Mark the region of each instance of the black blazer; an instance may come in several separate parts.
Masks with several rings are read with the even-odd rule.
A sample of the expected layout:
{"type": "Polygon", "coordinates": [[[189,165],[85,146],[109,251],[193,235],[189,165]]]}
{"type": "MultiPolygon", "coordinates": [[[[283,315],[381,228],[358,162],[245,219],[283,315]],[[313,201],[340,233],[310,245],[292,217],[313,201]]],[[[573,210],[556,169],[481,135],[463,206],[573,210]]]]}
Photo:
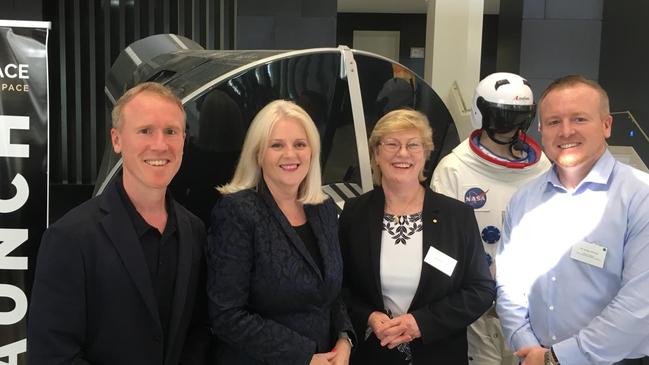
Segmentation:
{"type": "Polygon", "coordinates": [[[207,259],[208,267],[208,307],[213,331],[218,335],[222,343],[217,352],[218,364],[250,364],[307,365],[314,353],[331,351],[340,331],[352,332],[352,327],[340,296],[342,277],[342,261],[338,242],[336,213],[333,203],[329,200],[322,204],[304,206],[307,219],[316,237],[325,272],[321,272],[297,234],[276,204],[270,193],[261,185],[259,191],[245,190],[222,197],[214,207],[208,241],[207,259]]]}
{"type": "MultiPolygon", "coordinates": [[[[431,245],[458,261],[451,277],[424,262],[419,284],[408,312],[414,316],[421,332],[422,337],[411,342],[414,364],[467,364],[467,350],[466,327],[487,310],[495,298],[495,284],[490,275],[473,210],[462,203],[426,189],[423,211],[423,258],[431,245]]],[[[382,348],[373,333],[365,341],[362,337],[367,328],[367,321],[371,311],[385,311],[380,284],[380,259],[382,224],[385,197],[382,189],[378,187],[373,190],[347,202],[340,217],[340,239],[345,269],[343,294],[359,341],[352,356],[352,364],[398,364],[405,357],[395,349],[382,348]]]]}
{"type": "Polygon", "coordinates": [[[204,261],[205,229],[202,222],[179,204],[174,201],[179,236],[178,264],[168,338],[169,344],[164,348],[164,337],[149,273],[137,234],[117,190],[120,179],[110,185],[103,195],[92,199],[73,209],[45,232],[39,251],[28,319],[28,364],[137,364],[166,365],[207,363],[209,332],[205,304],[204,281],[204,261]]]}

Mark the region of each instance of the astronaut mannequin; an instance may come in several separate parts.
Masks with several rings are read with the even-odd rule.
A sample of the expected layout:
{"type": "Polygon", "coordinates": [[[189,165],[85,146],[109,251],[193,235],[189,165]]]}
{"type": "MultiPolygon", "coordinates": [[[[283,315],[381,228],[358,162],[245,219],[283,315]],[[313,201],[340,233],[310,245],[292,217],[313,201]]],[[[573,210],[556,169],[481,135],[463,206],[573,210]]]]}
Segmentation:
{"type": "MultiPolygon", "coordinates": [[[[494,260],[499,246],[505,208],[511,196],[520,186],[543,173],[550,167],[550,163],[543,153],[537,142],[525,134],[535,116],[535,108],[532,91],[527,81],[518,75],[509,73],[495,73],[488,76],[479,83],[475,92],[471,120],[474,130],[471,135],[440,161],[433,174],[431,185],[435,191],[464,202],[474,208],[491,272],[495,278],[496,264],[494,260]]],[[[467,329],[469,363],[473,365],[516,365],[519,361],[504,342],[499,321],[493,307],[467,329]]]]}

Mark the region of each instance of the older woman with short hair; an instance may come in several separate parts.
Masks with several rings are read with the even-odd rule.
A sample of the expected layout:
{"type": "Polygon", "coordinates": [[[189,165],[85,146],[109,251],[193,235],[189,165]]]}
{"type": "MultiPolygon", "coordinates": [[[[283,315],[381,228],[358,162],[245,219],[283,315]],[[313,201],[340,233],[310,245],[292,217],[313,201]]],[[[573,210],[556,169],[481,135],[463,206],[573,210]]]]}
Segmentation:
{"type": "Polygon", "coordinates": [[[337,236],[336,212],[333,203],[322,193],[319,161],[320,141],[316,127],[307,113],[293,102],[279,100],[270,103],[257,114],[248,131],[239,162],[232,181],[218,190],[225,195],[216,204],[212,214],[207,253],[208,269],[208,306],[212,328],[222,342],[217,350],[217,364],[294,364],[304,365],[347,364],[351,348],[352,327],[340,296],[342,277],[342,263],[337,236]]]}
{"type": "Polygon", "coordinates": [[[436,193],[421,184],[425,179],[423,170],[426,158],[433,149],[432,131],[425,115],[413,110],[400,109],[388,113],[378,121],[370,136],[369,143],[375,189],[347,202],[340,218],[340,236],[344,265],[344,295],[359,341],[352,355],[351,363],[360,365],[427,364],[467,364],[466,328],[492,305],[495,295],[495,285],[489,273],[485,255],[472,209],[464,204],[436,193]]]}

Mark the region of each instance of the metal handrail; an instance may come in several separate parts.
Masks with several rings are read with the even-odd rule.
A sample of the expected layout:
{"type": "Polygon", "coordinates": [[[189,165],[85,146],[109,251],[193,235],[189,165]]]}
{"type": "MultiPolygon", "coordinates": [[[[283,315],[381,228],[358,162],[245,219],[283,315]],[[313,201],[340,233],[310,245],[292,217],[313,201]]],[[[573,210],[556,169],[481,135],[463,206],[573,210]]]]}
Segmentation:
{"type": "Polygon", "coordinates": [[[463,96],[458,84],[457,81],[454,81],[451,87],[451,91],[453,94],[455,99],[458,103],[459,109],[460,107],[460,112],[464,114],[466,113],[470,113],[471,112],[471,108],[467,106],[467,104],[464,97],[463,96]]]}
{"type": "Polygon", "coordinates": [[[627,114],[630,119],[635,125],[642,134],[647,142],[649,143],[649,137],[637,121],[633,114],[628,110],[624,111],[614,112],[609,113],[613,116],[616,115],[627,114]]]}

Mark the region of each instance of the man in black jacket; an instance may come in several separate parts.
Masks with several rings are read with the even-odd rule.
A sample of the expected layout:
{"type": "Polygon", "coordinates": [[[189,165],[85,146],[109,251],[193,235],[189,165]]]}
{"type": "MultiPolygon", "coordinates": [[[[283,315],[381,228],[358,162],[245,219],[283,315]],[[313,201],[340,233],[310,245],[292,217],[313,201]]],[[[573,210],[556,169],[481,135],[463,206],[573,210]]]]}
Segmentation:
{"type": "Polygon", "coordinates": [[[103,194],[75,208],[48,229],[43,236],[38,258],[28,323],[28,359],[30,364],[139,364],[166,365],[206,363],[209,336],[206,323],[203,250],[205,242],[205,229],[203,223],[175,201],[166,189],[180,167],[185,136],[185,114],[181,103],[169,89],[157,83],[143,83],[129,90],[117,102],[112,114],[111,139],[115,152],[122,155],[123,171],[103,194]]]}

